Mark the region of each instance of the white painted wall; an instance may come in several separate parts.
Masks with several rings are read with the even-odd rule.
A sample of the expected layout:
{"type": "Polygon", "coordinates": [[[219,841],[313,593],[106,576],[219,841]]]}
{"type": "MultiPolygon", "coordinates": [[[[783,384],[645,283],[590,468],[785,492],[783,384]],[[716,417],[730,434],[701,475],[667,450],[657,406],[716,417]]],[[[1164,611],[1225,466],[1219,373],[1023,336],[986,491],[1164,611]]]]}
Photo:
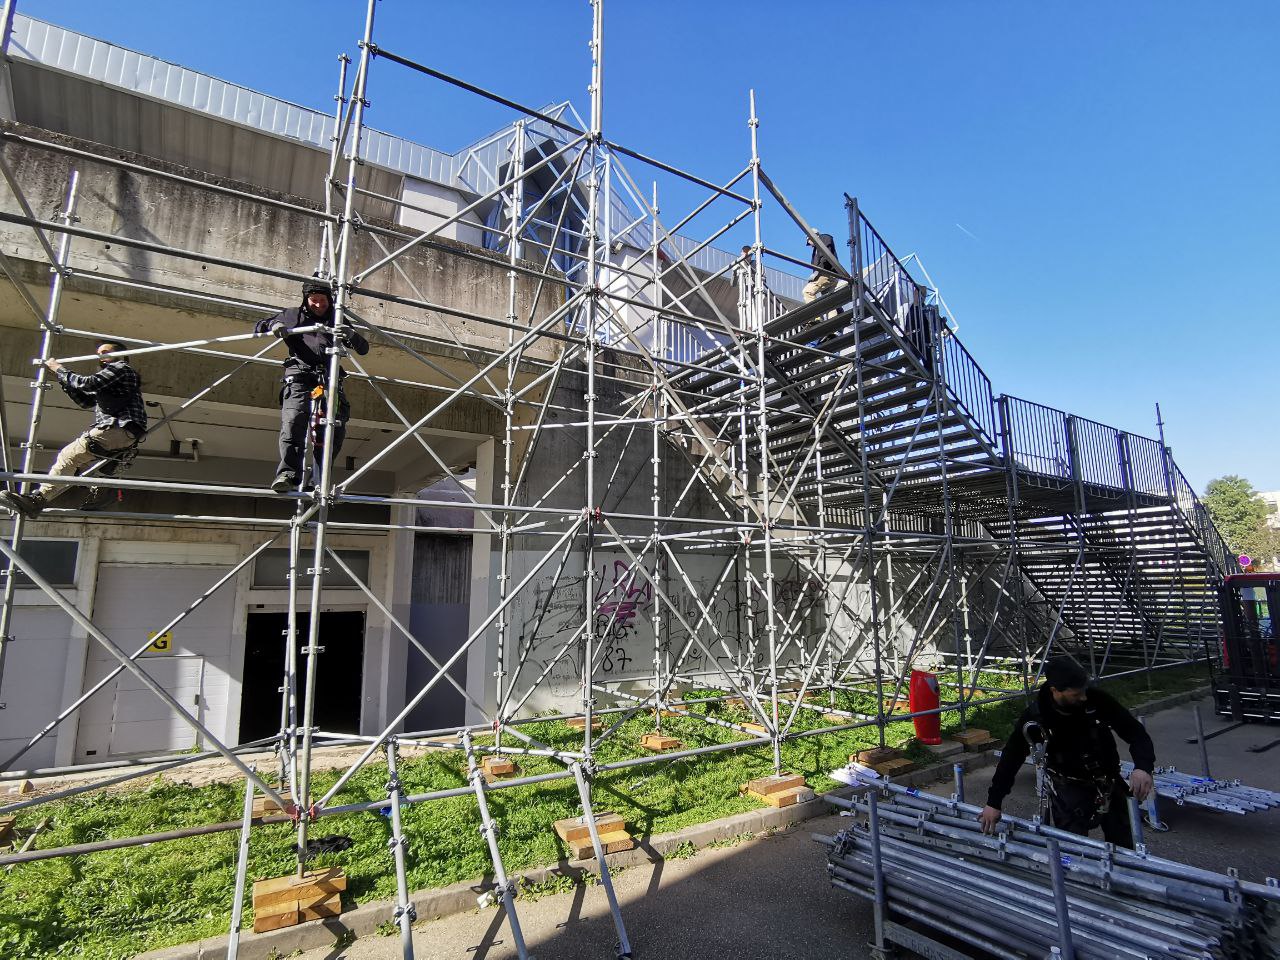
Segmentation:
{"type": "MultiPolygon", "coordinates": [[[[432,182],[405,177],[402,193],[402,201],[431,212],[401,208],[400,223],[405,226],[422,231],[436,227],[443,220],[455,214],[466,205],[463,195],[459,192],[432,182]]],[[[482,246],[482,230],[464,223],[454,222],[440,231],[438,236],[462,241],[477,246],[482,246]]],[[[475,213],[470,213],[465,219],[475,221],[475,213]]]]}

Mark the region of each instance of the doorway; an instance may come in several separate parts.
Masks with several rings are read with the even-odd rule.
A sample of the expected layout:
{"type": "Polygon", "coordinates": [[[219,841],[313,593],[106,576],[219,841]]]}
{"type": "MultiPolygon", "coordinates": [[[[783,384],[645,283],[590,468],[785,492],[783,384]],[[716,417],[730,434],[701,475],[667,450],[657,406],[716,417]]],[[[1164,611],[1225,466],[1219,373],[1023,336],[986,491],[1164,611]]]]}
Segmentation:
{"type": "MultiPolygon", "coordinates": [[[[365,611],[329,611],[321,613],[318,643],[323,649],[319,656],[314,704],[314,724],[321,731],[343,733],[359,733],[361,712],[365,619],[365,611]]],[[[280,732],[285,660],[285,636],[288,620],[287,612],[252,612],[248,614],[240,720],[239,741],[243,743],[271,736],[280,732]]],[[[306,656],[298,655],[298,703],[301,712],[305,688],[306,656]]],[[[309,626],[309,613],[298,612],[299,647],[304,646],[309,626]]]]}

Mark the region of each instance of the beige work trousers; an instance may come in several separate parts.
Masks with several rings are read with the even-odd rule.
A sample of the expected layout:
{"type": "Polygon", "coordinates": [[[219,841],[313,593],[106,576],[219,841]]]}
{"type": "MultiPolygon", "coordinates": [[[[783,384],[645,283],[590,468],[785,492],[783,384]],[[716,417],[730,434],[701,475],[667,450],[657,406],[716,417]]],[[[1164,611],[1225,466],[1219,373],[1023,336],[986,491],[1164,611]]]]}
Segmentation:
{"type": "MultiPolygon", "coordinates": [[[[88,445],[91,438],[103,449],[112,451],[128,449],[134,442],[134,436],[128,431],[120,427],[104,428],[95,426],[61,449],[54,464],[49,471],[50,476],[75,475],[82,469],[98,461],[101,457],[91,452],[88,445]]],[[[65,484],[56,485],[45,483],[36,490],[48,503],[73,487],[65,484]]]]}
{"type": "Polygon", "coordinates": [[[811,302],[835,287],[838,281],[835,277],[823,275],[807,283],[803,289],[802,293],[805,304],[811,302]]]}

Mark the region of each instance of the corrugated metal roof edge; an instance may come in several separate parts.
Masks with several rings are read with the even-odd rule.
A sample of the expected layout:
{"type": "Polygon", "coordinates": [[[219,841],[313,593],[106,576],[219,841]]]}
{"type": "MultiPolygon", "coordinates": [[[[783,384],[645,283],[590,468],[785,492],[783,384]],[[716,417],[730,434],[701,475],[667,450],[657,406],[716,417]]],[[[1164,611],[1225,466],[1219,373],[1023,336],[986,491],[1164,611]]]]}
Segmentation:
{"type": "MultiPolygon", "coordinates": [[[[326,152],[337,125],[332,116],[162,59],[72,31],[22,13],[16,13],[8,54],[49,70],[85,79],[260,132],[271,136],[326,152]]],[[[459,181],[460,166],[481,146],[500,137],[515,124],[496,130],[452,154],[373,128],[366,128],[365,161],[395,173],[437,183],[451,189],[471,192],[471,188],[459,181]]],[[[692,264],[711,273],[720,270],[737,257],[727,251],[709,246],[693,256],[692,264]]],[[[802,284],[796,276],[770,268],[765,272],[772,288],[786,296],[802,284]]],[[[537,128],[548,126],[535,119],[528,131],[554,141],[558,137],[537,128]]],[[[553,115],[572,105],[567,101],[545,106],[542,112],[553,115]]],[[[696,244],[685,237],[677,238],[690,248],[696,244]]]]}

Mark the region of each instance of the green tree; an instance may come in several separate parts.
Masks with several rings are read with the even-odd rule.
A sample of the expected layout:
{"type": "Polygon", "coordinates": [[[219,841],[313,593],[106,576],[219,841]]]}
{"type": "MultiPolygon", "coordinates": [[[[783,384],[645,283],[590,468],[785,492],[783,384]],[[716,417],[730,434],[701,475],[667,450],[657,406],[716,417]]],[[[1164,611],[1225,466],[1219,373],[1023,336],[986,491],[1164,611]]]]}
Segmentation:
{"type": "Polygon", "coordinates": [[[1271,567],[1280,550],[1280,533],[1267,525],[1268,505],[1258,495],[1247,480],[1236,475],[1229,475],[1209,481],[1203,499],[1210,516],[1230,547],[1238,554],[1247,554],[1260,566],[1271,567]]]}

